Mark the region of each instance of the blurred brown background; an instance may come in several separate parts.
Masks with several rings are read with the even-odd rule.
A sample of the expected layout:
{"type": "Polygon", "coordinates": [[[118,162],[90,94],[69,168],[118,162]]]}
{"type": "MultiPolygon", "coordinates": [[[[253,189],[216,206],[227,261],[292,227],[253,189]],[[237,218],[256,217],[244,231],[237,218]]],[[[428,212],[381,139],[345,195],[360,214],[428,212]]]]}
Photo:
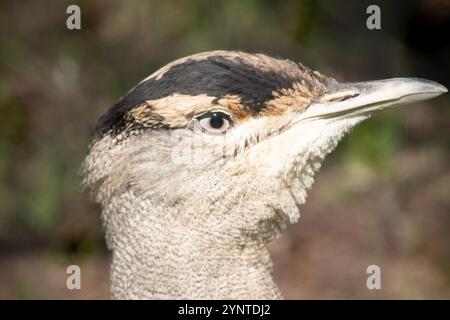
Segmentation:
{"type": "MultiPolygon", "coordinates": [[[[414,76],[432,79],[449,87],[450,61],[449,31],[450,19],[450,1],[238,1],[0,1],[0,298],[37,299],[109,298],[109,256],[104,244],[98,209],[81,190],[77,171],[84,156],[97,119],[113,103],[148,74],[174,59],[196,52],[215,49],[234,49],[263,52],[299,61],[339,80],[353,81],[405,76],[414,76]],[[70,32],[65,26],[68,4],[79,4],[82,11],[82,30],[70,32]],[[65,269],[70,264],[80,265],[82,272],[82,290],[67,291],[65,269]],[[366,9],[369,4],[378,4],[381,8],[382,30],[366,29],[366,9]]],[[[450,99],[448,95],[403,109],[384,112],[357,128],[327,160],[317,178],[299,223],[291,226],[281,239],[271,246],[277,279],[286,298],[450,298],[450,99]],[[382,274],[382,290],[368,290],[366,268],[372,264],[380,265],[382,274]]]]}

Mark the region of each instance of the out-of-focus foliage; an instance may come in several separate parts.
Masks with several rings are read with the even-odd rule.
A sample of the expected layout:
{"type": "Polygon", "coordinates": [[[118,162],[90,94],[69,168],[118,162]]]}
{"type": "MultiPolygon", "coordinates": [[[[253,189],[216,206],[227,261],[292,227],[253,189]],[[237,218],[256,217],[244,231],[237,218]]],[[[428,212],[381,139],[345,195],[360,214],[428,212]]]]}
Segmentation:
{"type": "MultiPolygon", "coordinates": [[[[442,33],[449,28],[450,6],[448,1],[378,1],[382,11],[382,30],[369,31],[366,27],[368,1],[260,1],[256,0],[202,1],[117,1],[96,0],[91,1],[0,1],[0,297],[38,298],[53,297],[107,297],[107,265],[98,208],[90,202],[87,194],[82,192],[78,168],[86,152],[96,120],[113,103],[144,77],[171,60],[200,51],[220,49],[233,49],[262,52],[299,61],[341,81],[353,81],[402,76],[415,76],[433,79],[449,87],[450,61],[449,37],[442,33]],[[89,281],[82,293],[65,291],[64,266],[74,261],[84,266],[89,281]],[[66,27],[66,7],[77,2],[82,9],[82,30],[69,31],[66,27]],[[32,277],[39,272],[43,280],[39,283],[32,277]]],[[[375,297],[450,297],[450,254],[448,230],[450,226],[450,169],[448,163],[450,140],[450,110],[448,96],[404,109],[384,112],[355,129],[326,163],[313,190],[311,199],[301,213],[305,216],[274,248],[275,270],[288,297],[373,297],[364,286],[365,263],[382,263],[392,284],[375,297]],[[343,254],[333,256],[332,243],[339,244],[343,254]],[[322,279],[314,282],[305,278],[322,279]]]]}

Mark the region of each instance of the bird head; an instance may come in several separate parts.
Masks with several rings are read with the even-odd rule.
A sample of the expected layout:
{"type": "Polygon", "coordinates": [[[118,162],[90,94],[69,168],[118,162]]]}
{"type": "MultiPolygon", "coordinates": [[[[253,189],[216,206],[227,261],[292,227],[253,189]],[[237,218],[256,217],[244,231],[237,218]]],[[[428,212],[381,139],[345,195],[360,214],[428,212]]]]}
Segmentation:
{"type": "Polygon", "coordinates": [[[287,223],[297,221],[299,217],[299,206],[304,203],[315,174],[328,154],[335,148],[341,138],[356,125],[382,109],[437,96],[447,91],[445,87],[431,81],[412,78],[402,78],[356,83],[340,83],[300,64],[259,54],[251,54],[239,52],[215,51],[193,55],[170,63],[146,78],[124,96],[100,119],[96,136],[84,164],[85,182],[94,191],[95,199],[103,205],[107,231],[119,223],[107,223],[121,213],[136,209],[126,201],[135,201],[134,207],[146,202],[150,212],[138,223],[166,223],[239,241],[254,239],[266,242],[272,240],[287,223]]]}

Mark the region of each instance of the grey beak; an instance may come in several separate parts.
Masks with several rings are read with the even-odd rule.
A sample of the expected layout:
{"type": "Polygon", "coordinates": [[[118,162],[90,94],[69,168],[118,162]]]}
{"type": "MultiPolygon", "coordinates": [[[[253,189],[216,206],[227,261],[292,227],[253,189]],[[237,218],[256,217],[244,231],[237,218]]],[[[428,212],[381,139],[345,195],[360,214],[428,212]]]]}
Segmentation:
{"type": "Polygon", "coordinates": [[[367,114],[390,107],[394,107],[405,104],[428,99],[438,96],[448,91],[447,88],[436,82],[429,80],[417,78],[394,78],[390,79],[363,82],[347,83],[333,83],[327,86],[327,92],[316,101],[306,110],[302,116],[306,118],[331,118],[349,115],[367,114]]]}

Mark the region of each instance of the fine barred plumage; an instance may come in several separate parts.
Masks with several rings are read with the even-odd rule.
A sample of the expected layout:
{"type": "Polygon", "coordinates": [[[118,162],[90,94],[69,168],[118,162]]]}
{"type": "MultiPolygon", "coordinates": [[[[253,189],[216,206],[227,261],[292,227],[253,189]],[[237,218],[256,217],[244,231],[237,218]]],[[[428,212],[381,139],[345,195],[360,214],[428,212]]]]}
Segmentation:
{"type": "Polygon", "coordinates": [[[272,278],[272,264],[265,245],[279,236],[285,225],[299,219],[299,206],[304,203],[315,174],[327,154],[331,152],[345,133],[375,112],[384,108],[434,97],[448,91],[443,86],[425,79],[403,78],[355,83],[340,83],[300,64],[259,54],[222,51],[214,51],[194,55],[174,61],[146,78],[117,102],[100,120],[88,155],[83,165],[86,184],[102,207],[102,214],[108,245],[113,254],[111,272],[113,298],[269,299],[280,298],[281,294],[272,278]]]}

